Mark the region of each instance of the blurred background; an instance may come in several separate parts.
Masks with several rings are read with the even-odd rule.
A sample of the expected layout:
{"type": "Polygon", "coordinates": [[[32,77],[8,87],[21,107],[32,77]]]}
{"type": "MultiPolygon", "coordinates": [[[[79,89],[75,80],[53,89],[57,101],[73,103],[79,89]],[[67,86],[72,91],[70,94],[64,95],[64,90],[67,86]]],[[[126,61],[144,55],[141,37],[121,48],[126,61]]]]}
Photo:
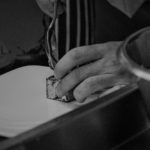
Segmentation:
{"type": "MultiPolygon", "coordinates": [[[[48,16],[44,15],[44,14],[37,5],[35,0],[0,0],[0,74],[4,73],[17,67],[28,65],[48,65],[44,50],[43,41],[46,29],[46,24],[49,20],[48,16]]],[[[129,35],[133,32],[143,27],[150,25],[150,1],[145,2],[132,18],[129,18],[124,14],[112,6],[105,0],[95,0],[95,43],[101,43],[109,41],[114,41],[123,40],[129,35]]]]}
{"type": "MultiPolygon", "coordinates": [[[[7,71],[20,66],[30,64],[34,64],[33,62],[37,63],[42,64],[41,62],[35,62],[35,60],[33,60],[33,54],[34,52],[35,58],[38,53],[38,57],[39,55],[44,53],[44,51],[42,48],[42,41],[41,41],[44,35],[45,28],[43,25],[43,19],[44,15],[41,11],[37,5],[35,0],[1,0],[0,3],[0,73],[7,72],[7,71]],[[16,54],[17,56],[17,60],[15,60],[16,58],[16,54]]],[[[47,60],[44,61],[43,64],[45,64],[47,60]]],[[[45,59],[45,54],[44,57],[45,59]]]]}
{"type": "Polygon", "coordinates": [[[12,0],[14,1],[8,0],[1,0],[0,3],[0,42],[4,44],[6,48],[11,50],[14,51],[18,51],[21,49],[27,51],[32,48],[36,46],[38,42],[38,40],[42,37],[43,33],[42,19],[43,15],[38,6],[37,5],[35,0],[12,0]]]}

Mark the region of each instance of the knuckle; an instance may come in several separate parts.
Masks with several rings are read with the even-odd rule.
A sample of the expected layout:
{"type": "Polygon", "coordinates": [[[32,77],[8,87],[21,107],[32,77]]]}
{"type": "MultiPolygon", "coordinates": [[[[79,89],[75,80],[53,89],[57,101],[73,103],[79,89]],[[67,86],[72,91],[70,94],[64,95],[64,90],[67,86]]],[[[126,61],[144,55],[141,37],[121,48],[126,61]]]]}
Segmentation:
{"type": "Polygon", "coordinates": [[[82,56],[86,56],[84,55],[88,53],[88,52],[91,48],[91,46],[83,46],[75,48],[70,51],[69,51],[68,55],[69,54],[71,59],[73,60],[71,61],[76,61],[76,62],[82,59],[84,57],[82,56]],[[85,52],[86,52],[87,53],[85,53],[85,52]]]}
{"type": "Polygon", "coordinates": [[[75,80],[76,82],[81,80],[82,76],[82,72],[80,68],[76,68],[78,69],[73,70],[71,74],[71,78],[75,80]]]}
{"type": "Polygon", "coordinates": [[[93,92],[98,89],[101,89],[103,86],[103,78],[98,75],[96,76],[95,76],[88,78],[85,82],[85,87],[87,87],[87,91],[92,92],[93,92]]]}
{"type": "Polygon", "coordinates": [[[85,86],[88,88],[86,89],[90,89],[94,87],[95,83],[95,78],[93,77],[91,77],[85,80],[85,86]]]}
{"type": "Polygon", "coordinates": [[[121,42],[117,42],[119,41],[115,42],[108,42],[108,44],[110,48],[110,49],[115,50],[117,50],[120,45],[121,45],[121,42]]]}
{"type": "Polygon", "coordinates": [[[79,49],[75,48],[77,49],[73,49],[67,54],[70,56],[71,60],[76,62],[77,61],[79,60],[81,56],[81,51],[80,53],[79,49]]]}

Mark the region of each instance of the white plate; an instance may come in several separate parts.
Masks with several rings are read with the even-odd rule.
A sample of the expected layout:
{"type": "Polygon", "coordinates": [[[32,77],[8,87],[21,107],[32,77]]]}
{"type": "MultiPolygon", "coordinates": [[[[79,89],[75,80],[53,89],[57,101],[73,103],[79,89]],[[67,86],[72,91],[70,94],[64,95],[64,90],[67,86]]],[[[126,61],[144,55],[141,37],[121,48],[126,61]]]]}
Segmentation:
{"type": "Polygon", "coordinates": [[[47,77],[53,74],[53,72],[49,67],[35,66],[25,66],[27,67],[22,67],[9,72],[1,76],[0,77],[0,135],[6,136],[9,137],[15,136],[42,123],[46,122],[52,119],[70,111],[74,108],[67,104],[66,104],[56,101],[51,100],[46,98],[46,77],[47,77]]]}

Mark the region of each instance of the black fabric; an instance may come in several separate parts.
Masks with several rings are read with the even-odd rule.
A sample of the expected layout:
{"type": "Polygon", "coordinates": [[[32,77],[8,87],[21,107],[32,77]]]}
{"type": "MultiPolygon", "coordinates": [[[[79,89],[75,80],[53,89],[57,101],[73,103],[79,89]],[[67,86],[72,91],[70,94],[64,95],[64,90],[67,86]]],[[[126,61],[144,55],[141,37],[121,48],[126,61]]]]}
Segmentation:
{"type": "MultiPolygon", "coordinates": [[[[94,21],[95,15],[93,7],[94,5],[94,1],[86,0],[70,0],[68,6],[70,11],[69,16],[69,30],[67,33],[67,23],[66,23],[68,20],[67,15],[67,11],[65,11],[62,15],[59,16],[58,21],[58,25],[56,25],[58,30],[59,31],[55,32],[59,34],[55,36],[58,37],[58,59],[59,59],[70,50],[74,48],[79,46],[92,44],[94,37],[93,30],[94,32],[94,21]],[[67,40],[69,40],[69,48],[67,45],[67,40]],[[86,23],[86,16],[88,20],[86,23]],[[87,34],[86,32],[87,30],[87,34]],[[86,39],[87,37],[87,41],[86,39]],[[88,5],[85,5],[86,4],[88,5]],[[86,9],[88,10],[85,10],[86,9]],[[70,37],[67,37],[68,36],[70,37]]],[[[67,10],[67,8],[65,9],[67,10]]]]}

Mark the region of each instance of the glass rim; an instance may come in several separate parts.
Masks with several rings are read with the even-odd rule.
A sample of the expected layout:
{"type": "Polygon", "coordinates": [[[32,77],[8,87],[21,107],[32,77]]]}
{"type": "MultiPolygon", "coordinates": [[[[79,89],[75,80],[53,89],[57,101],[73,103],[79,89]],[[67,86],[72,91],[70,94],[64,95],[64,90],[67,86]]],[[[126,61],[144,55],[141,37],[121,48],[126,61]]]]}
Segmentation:
{"type": "Polygon", "coordinates": [[[150,31],[150,27],[146,27],[142,29],[141,29],[136,32],[132,34],[128,37],[125,40],[121,45],[118,50],[117,53],[117,57],[119,60],[119,61],[126,69],[139,78],[144,79],[150,81],[150,70],[149,70],[145,68],[141,65],[140,65],[133,60],[129,57],[126,50],[126,46],[127,46],[129,42],[137,36],[138,36],[144,32],[149,31],[150,31]]]}

